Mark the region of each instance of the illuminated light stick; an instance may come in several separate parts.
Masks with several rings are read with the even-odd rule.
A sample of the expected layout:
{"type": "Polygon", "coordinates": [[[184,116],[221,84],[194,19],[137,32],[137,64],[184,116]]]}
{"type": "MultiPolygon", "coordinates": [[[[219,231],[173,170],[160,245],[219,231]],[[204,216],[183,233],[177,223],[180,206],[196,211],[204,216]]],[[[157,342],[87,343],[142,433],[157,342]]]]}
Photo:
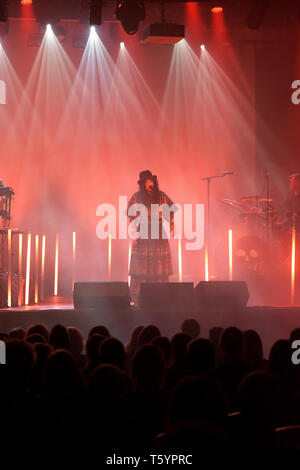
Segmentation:
{"type": "Polygon", "coordinates": [[[30,277],[30,268],[31,248],[31,235],[32,234],[28,233],[27,244],[26,264],[26,271],[25,290],[25,305],[28,305],[29,303],[29,297],[30,277]]]}
{"type": "Polygon", "coordinates": [[[12,240],[11,238],[12,234],[11,233],[11,229],[8,229],[8,239],[7,237],[8,243],[8,276],[7,280],[8,284],[7,295],[7,306],[10,307],[11,307],[11,273],[12,269],[11,262],[11,244],[12,240]]]}
{"type": "Polygon", "coordinates": [[[205,281],[209,281],[209,271],[208,254],[208,249],[206,245],[205,250],[205,281]]]}
{"type": "Polygon", "coordinates": [[[292,233],[292,241],[291,260],[291,304],[294,305],[295,297],[295,270],[296,250],[296,229],[295,224],[294,222],[292,233]]]}
{"type": "Polygon", "coordinates": [[[178,272],[179,282],[182,282],[182,240],[180,239],[178,239],[178,272]]]}
{"type": "Polygon", "coordinates": [[[54,282],[54,296],[57,296],[58,294],[58,262],[59,244],[59,236],[60,235],[56,234],[56,238],[55,253],[55,263],[54,282]]]}
{"type": "Polygon", "coordinates": [[[19,277],[18,300],[18,306],[21,306],[22,302],[22,258],[23,238],[23,234],[19,233],[19,242],[18,261],[18,273],[19,277]]]}
{"type": "Polygon", "coordinates": [[[74,290],[75,274],[75,270],[76,252],[76,232],[73,232],[72,245],[72,291],[74,290]]]}
{"type": "Polygon", "coordinates": [[[46,237],[47,236],[43,235],[42,240],[41,260],[41,286],[40,299],[43,300],[44,296],[44,282],[45,264],[45,253],[46,237]]]}
{"type": "Polygon", "coordinates": [[[34,299],[34,303],[37,304],[38,302],[39,294],[38,290],[39,274],[39,235],[36,235],[35,238],[35,282],[34,299]]]}
{"type": "MultiPolygon", "coordinates": [[[[131,240],[129,240],[128,253],[128,272],[129,274],[130,267],[131,257],[132,249],[132,245],[131,240]]],[[[130,288],[131,281],[131,277],[128,273],[128,285],[130,288]]]]}
{"type": "Polygon", "coordinates": [[[229,229],[228,232],[228,243],[229,267],[229,280],[232,281],[233,263],[233,252],[232,233],[232,229],[229,229]]]}
{"type": "Polygon", "coordinates": [[[110,281],[111,277],[111,266],[112,248],[112,241],[111,236],[109,233],[108,242],[108,278],[110,281]]]}

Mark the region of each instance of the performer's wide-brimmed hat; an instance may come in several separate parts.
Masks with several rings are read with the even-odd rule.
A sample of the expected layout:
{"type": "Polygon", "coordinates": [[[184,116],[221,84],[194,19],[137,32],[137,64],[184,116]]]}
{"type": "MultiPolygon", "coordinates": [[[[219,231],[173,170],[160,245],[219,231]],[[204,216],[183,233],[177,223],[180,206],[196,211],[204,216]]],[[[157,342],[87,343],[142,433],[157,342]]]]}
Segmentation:
{"type": "Polygon", "coordinates": [[[145,180],[149,179],[154,180],[155,178],[155,174],[154,176],[150,170],[144,170],[139,173],[139,179],[137,183],[140,185],[144,183],[145,181],[145,180]]]}

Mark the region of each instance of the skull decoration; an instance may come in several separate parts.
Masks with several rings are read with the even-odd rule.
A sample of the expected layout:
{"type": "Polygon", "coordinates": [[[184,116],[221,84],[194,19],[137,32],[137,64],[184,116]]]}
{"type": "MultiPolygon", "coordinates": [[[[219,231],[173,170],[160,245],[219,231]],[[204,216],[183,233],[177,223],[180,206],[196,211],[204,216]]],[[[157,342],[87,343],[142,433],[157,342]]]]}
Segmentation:
{"type": "Polygon", "coordinates": [[[246,236],[237,240],[235,250],[236,266],[241,270],[259,274],[262,270],[266,259],[266,249],[264,241],[256,237],[252,236],[246,236]]]}

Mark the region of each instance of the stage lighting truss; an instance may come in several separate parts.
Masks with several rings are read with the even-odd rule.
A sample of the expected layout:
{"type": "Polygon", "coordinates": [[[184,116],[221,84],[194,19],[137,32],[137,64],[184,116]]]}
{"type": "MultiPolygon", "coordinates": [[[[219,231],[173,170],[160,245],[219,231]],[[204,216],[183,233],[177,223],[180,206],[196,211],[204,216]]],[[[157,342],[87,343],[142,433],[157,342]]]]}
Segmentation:
{"type": "Polygon", "coordinates": [[[144,2],[141,0],[116,0],[116,6],[115,13],[117,18],[121,23],[123,28],[127,34],[135,34],[138,30],[139,22],[145,19],[145,11],[144,2]]]}

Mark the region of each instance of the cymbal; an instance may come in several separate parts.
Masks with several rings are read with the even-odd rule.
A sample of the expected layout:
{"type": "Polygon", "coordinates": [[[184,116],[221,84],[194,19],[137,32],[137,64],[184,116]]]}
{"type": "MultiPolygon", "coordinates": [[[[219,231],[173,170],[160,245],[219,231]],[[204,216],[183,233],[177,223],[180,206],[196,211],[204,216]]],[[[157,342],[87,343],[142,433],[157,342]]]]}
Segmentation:
{"type": "Polygon", "coordinates": [[[251,202],[255,203],[260,202],[266,202],[264,203],[272,202],[272,201],[271,197],[270,199],[258,196],[245,196],[240,198],[240,201],[251,202]]]}
{"type": "Polygon", "coordinates": [[[245,210],[249,209],[246,204],[243,203],[237,200],[226,198],[224,198],[220,201],[227,205],[233,208],[241,210],[245,210]]]}

